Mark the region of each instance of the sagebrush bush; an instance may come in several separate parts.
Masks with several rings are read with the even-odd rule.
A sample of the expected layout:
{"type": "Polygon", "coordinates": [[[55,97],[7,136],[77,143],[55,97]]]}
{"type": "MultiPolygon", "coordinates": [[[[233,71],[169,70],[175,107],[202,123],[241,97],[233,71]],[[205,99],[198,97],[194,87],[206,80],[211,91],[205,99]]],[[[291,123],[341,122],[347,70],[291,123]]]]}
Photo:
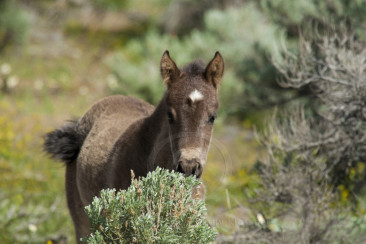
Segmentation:
{"type": "Polygon", "coordinates": [[[224,81],[219,89],[220,103],[226,109],[219,112],[222,117],[241,113],[252,105],[258,105],[269,101],[273,102],[283,95],[283,90],[278,95],[269,83],[277,84],[273,78],[263,77],[263,71],[268,71],[270,67],[266,54],[272,53],[274,43],[279,40],[281,29],[267,21],[266,16],[262,14],[253,3],[237,8],[232,7],[222,11],[214,9],[207,12],[204,17],[204,31],[192,30],[190,34],[181,38],[168,34],[161,34],[156,30],[152,29],[148,31],[144,37],[130,40],[122,49],[106,61],[119,82],[119,88],[112,88],[113,92],[138,96],[156,105],[162,96],[164,88],[160,76],[158,63],[165,49],[169,50],[177,65],[182,66],[193,60],[200,58],[206,61],[210,60],[215,52],[219,50],[225,59],[225,70],[224,81]]]}
{"type": "Polygon", "coordinates": [[[306,113],[302,107],[294,106],[292,110],[277,117],[270,123],[267,130],[261,135],[261,141],[266,150],[266,154],[257,166],[261,186],[256,192],[256,196],[252,198],[253,202],[252,211],[258,215],[255,222],[244,225],[242,229],[228,239],[222,238],[225,242],[242,243],[363,243],[365,239],[365,210],[363,206],[347,205],[351,199],[357,202],[365,184],[365,171],[366,150],[365,146],[366,130],[365,108],[366,82],[365,78],[366,66],[366,51],[363,43],[346,32],[321,35],[319,39],[301,40],[298,54],[286,53],[282,63],[275,64],[282,75],[280,84],[285,87],[299,88],[306,86],[312,92],[314,102],[318,105],[313,113],[306,113]]]}
{"type": "Polygon", "coordinates": [[[4,0],[0,2],[0,51],[8,46],[13,44],[18,45],[23,44],[27,41],[30,27],[29,21],[29,17],[25,11],[19,7],[15,1],[4,0]]]}
{"type": "Polygon", "coordinates": [[[356,194],[360,193],[364,188],[366,180],[366,149],[365,145],[366,139],[366,113],[365,109],[366,85],[366,53],[365,44],[346,30],[336,34],[327,34],[318,38],[309,38],[300,40],[299,55],[294,55],[287,52],[283,63],[276,66],[282,75],[280,84],[285,87],[300,88],[306,87],[312,92],[314,105],[313,111],[316,115],[312,121],[302,122],[303,118],[294,118],[298,121],[289,125],[286,132],[281,133],[281,139],[287,152],[300,152],[318,149],[316,155],[325,159],[332,183],[356,194]]]}
{"type": "Polygon", "coordinates": [[[192,190],[200,185],[200,181],[193,177],[185,178],[182,174],[158,168],[154,172],[150,172],[145,178],[138,179],[132,179],[131,185],[127,190],[117,191],[113,189],[102,190],[100,197],[95,197],[91,205],[86,207],[86,212],[91,222],[92,234],[82,241],[89,243],[199,243],[207,243],[214,240],[216,232],[208,223],[205,218],[206,210],[204,202],[195,198],[192,194],[192,190]]]}
{"type": "Polygon", "coordinates": [[[339,24],[340,21],[346,21],[354,28],[357,33],[357,37],[365,39],[365,34],[363,30],[363,25],[366,20],[365,12],[366,10],[366,6],[363,0],[356,0],[352,1],[344,0],[322,1],[313,0],[297,2],[286,0],[263,0],[258,1],[262,11],[270,18],[272,22],[286,28],[288,35],[298,38],[298,31],[301,30],[297,27],[311,20],[315,20],[323,25],[330,26],[339,24]]]}
{"type": "MultiPolygon", "coordinates": [[[[309,95],[304,90],[282,89],[276,83],[276,70],[268,57],[275,55],[275,50],[283,40],[292,50],[298,51],[296,45],[298,41],[299,27],[309,25],[310,20],[325,26],[337,26],[341,19],[348,23],[358,33],[357,37],[365,38],[362,28],[366,20],[364,13],[366,6],[362,1],[348,1],[342,0],[323,2],[313,0],[299,3],[286,0],[278,0],[246,1],[241,0],[227,3],[226,7],[218,8],[211,8],[215,4],[211,1],[207,3],[189,3],[198,8],[200,23],[188,30],[184,31],[185,35],[175,35],[164,33],[151,27],[143,38],[139,37],[129,40],[122,50],[113,55],[107,62],[119,82],[118,88],[112,88],[113,92],[138,96],[154,104],[158,102],[162,95],[164,88],[161,84],[158,65],[161,55],[168,48],[179,66],[197,58],[208,60],[215,51],[219,49],[225,60],[225,72],[224,81],[220,89],[220,101],[225,110],[220,110],[220,117],[235,116],[242,118],[250,113],[279,104],[286,104],[301,96],[309,95]],[[206,5],[210,5],[209,9],[206,5]]],[[[168,8],[171,16],[167,25],[174,23],[184,14],[182,8],[168,8]]],[[[188,1],[172,0],[171,5],[187,2],[188,1]]]]}

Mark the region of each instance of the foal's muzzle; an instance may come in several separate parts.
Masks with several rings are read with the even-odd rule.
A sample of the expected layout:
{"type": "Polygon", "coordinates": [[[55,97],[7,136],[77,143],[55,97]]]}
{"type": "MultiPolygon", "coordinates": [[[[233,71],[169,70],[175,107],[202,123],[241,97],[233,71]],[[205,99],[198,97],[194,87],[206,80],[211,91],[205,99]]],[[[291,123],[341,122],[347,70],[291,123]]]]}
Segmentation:
{"type": "Polygon", "coordinates": [[[202,174],[203,170],[201,163],[197,160],[196,159],[192,159],[190,160],[180,160],[178,163],[177,169],[176,171],[184,174],[185,177],[191,176],[192,175],[198,177],[196,178],[200,178],[202,174]]]}

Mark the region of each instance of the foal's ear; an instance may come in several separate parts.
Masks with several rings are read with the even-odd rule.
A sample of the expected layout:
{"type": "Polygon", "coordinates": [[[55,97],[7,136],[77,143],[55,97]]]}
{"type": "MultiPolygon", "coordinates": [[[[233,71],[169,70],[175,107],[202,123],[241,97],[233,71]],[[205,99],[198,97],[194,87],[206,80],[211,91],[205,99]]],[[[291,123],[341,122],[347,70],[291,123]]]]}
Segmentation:
{"type": "Polygon", "coordinates": [[[224,61],[220,53],[218,52],[216,52],[214,57],[207,66],[205,72],[205,78],[211,83],[212,83],[216,89],[222,80],[223,75],[224,71],[224,61]]]}
{"type": "Polygon", "coordinates": [[[168,85],[175,81],[179,76],[180,75],[180,71],[173,60],[171,59],[169,55],[169,51],[166,50],[163,55],[161,59],[160,65],[160,69],[163,80],[164,83],[168,85]]]}

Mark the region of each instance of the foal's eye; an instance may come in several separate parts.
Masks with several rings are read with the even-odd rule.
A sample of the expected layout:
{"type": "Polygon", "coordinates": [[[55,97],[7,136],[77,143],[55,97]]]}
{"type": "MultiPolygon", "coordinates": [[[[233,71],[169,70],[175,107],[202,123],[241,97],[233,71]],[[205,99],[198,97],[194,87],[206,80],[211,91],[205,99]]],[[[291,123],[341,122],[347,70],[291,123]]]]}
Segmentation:
{"type": "Polygon", "coordinates": [[[210,123],[208,124],[213,124],[216,118],[216,115],[211,115],[209,118],[208,122],[210,123]]]}
{"type": "Polygon", "coordinates": [[[167,116],[169,123],[172,123],[174,119],[174,118],[173,114],[169,111],[167,112],[167,116]]]}

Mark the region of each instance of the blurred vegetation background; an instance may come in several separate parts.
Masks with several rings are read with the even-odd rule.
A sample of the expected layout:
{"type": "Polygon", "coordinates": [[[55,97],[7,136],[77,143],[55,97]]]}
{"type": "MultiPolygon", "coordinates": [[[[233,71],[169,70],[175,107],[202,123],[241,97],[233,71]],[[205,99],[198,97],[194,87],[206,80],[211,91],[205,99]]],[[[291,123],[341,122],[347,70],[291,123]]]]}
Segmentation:
{"type": "MultiPolygon", "coordinates": [[[[208,218],[221,234],[228,235],[238,230],[247,222],[256,223],[259,211],[272,218],[271,226],[256,225],[274,231],[285,227],[281,223],[289,220],[277,219],[274,213],[279,209],[278,205],[257,205],[252,200],[262,186],[260,176],[261,156],[266,154],[266,147],[255,136],[255,127],[259,131],[266,131],[274,109],[282,111],[290,111],[300,105],[305,107],[305,113],[312,118],[323,108],[315,98],[311,85],[282,87],[276,82],[287,74],[279,71],[273,63],[282,64],[285,59],[283,55],[284,49],[291,51],[294,55],[301,53],[298,45],[301,35],[316,40],[323,32],[346,29],[362,44],[366,39],[366,5],[363,0],[307,1],[275,0],[206,0],[202,1],[184,0],[160,0],[144,1],[122,0],[40,0],[36,1],[16,0],[0,0],[0,224],[0,243],[45,243],[48,239],[55,243],[74,243],[72,224],[66,206],[64,190],[64,167],[48,159],[41,149],[42,135],[62,124],[65,120],[82,116],[91,104],[104,96],[115,94],[136,96],[156,105],[165,89],[160,78],[159,63],[162,53],[168,49],[179,66],[198,58],[208,61],[218,49],[225,59],[225,77],[219,92],[221,105],[204,177],[207,189],[208,218]]],[[[353,217],[351,222],[362,222],[366,211],[364,183],[366,175],[364,161],[355,161],[341,174],[335,173],[333,177],[339,179],[333,192],[340,198],[332,198],[329,204],[334,208],[351,207],[348,212],[339,214],[353,217]],[[352,187],[356,175],[357,181],[357,192],[352,187]]],[[[365,228],[360,233],[366,235],[365,228]]],[[[287,117],[279,116],[280,121],[287,117]]]]}

